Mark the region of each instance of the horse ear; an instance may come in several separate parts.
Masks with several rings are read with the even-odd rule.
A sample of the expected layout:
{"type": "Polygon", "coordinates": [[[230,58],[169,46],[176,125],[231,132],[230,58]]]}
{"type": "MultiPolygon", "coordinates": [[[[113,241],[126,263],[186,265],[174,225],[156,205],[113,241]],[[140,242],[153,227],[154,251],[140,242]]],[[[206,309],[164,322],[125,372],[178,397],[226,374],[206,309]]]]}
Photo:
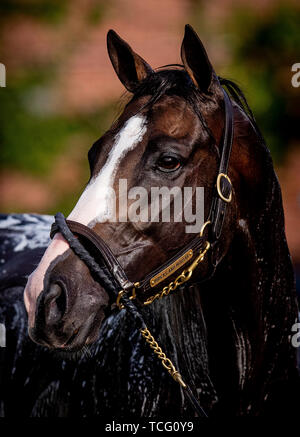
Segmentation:
{"type": "Polygon", "coordinates": [[[216,75],[210,62],[205,49],[203,45],[198,36],[194,30],[190,25],[185,25],[185,32],[181,48],[181,55],[182,61],[186,70],[194,83],[201,91],[205,92],[209,92],[213,79],[216,75]]]}
{"type": "Polygon", "coordinates": [[[107,43],[108,53],[114,69],[117,75],[122,83],[129,92],[134,92],[139,83],[146,78],[149,74],[153,72],[152,68],[137,54],[130,47],[115,31],[109,30],[107,37],[107,43]]]}

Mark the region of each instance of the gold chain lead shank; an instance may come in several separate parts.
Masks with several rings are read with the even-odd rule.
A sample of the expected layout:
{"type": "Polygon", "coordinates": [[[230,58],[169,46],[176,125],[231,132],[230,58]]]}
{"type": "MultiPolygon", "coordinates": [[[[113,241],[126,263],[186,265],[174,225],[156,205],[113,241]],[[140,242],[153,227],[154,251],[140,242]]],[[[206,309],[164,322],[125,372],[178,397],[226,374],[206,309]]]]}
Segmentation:
{"type": "Polygon", "coordinates": [[[145,329],[141,329],[140,331],[143,337],[153,350],[153,351],[161,361],[161,362],[164,367],[170,374],[176,382],[177,382],[184,388],[186,388],[186,385],[182,379],[181,375],[180,375],[179,371],[177,371],[171,360],[167,357],[150,332],[147,327],[145,329]]]}

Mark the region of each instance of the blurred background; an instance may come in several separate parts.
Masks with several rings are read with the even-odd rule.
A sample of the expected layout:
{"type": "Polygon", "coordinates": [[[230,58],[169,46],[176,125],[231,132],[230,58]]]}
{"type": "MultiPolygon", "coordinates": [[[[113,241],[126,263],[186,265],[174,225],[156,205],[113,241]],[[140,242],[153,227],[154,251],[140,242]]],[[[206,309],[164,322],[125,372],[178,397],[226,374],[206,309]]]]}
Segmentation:
{"type": "Polygon", "coordinates": [[[0,0],[0,62],[7,66],[6,88],[0,88],[0,212],[32,212],[52,214],[58,210],[68,214],[88,179],[87,153],[90,146],[110,125],[118,113],[120,97],[124,91],[113,71],[106,50],[106,33],[112,27],[154,67],[180,62],[180,49],[185,23],[193,25],[203,42],[217,73],[238,83],[245,93],[272,154],[282,189],[286,220],[286,232],[296,271],[300,269],[300,236],[299,229],[300,207],[300,89],[292,86],[292,65],[300,61],[300,0],[261,0],[255,3],[247,0],[148,0],[144,2],[137,0],[0,0]]]}

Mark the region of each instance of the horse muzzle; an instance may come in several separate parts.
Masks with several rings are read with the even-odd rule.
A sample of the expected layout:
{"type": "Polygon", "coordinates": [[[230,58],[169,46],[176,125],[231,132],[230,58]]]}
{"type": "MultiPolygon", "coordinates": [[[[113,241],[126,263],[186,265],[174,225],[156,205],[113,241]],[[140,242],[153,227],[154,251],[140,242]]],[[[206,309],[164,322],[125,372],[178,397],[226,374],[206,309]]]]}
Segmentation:
{"type": "Polygon", "coordinates": [[[97,340],[100,327],[105,316],[105,309],[107,306],[107,300],[97,284],[88,288],[88,293],[85,289],[74,288],[73,284],[69,284],[61,280],[56,280],[48,284],[39,296],[36,302],[36,307],[34,320],[28,331],[31,339],[37,343],[52,349],[78,350],[91,343],[97,340]]]}

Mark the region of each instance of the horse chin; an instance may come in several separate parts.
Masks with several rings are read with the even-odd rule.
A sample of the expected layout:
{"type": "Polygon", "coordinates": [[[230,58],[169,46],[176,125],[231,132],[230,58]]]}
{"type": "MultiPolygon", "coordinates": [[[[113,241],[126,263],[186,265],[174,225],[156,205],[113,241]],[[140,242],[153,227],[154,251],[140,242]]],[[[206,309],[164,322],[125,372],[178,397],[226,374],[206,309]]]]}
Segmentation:
{"type": "Polygon", "coordinates": [[[62,359],[68,361],[78,361],[84,358],[85,357],[89,357],[89,358],[93,356],[92,349],[91,345],[82,345],[84,346],[80,346],[72,348],[60,349],[61,348],[53,349],[51,350],[52,354],[60,360],[62,359]]]}
{"type": "Polygon", "coordinates": [[[87,352],[90,347],[98,340],[99,334],[99,329],[96,327],[85,326],[83,325],[73,333],[67,341],[59,342],[57,338],[53,339],[51,333],[42,335],[37,327],[29,328],[28,333],[31,340],[40,345],[46,347],[51,350],[56,354],[60,354],[66,356],[72,356],[75,352],[75,354],[79,354],[82,352],[87,352]],[[88,329],[88,333],[86,332],[88,329]]]}

